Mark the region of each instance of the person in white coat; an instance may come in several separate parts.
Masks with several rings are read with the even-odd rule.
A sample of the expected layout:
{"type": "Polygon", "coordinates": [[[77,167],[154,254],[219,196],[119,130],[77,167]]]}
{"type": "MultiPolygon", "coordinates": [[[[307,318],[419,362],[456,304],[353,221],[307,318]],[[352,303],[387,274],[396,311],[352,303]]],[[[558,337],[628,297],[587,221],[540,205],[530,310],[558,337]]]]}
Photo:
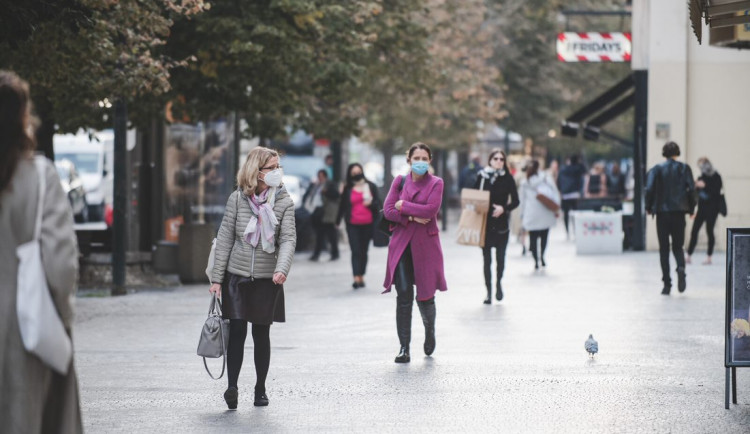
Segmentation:
{"type": "Polygon", "coordinates": [[[539,172],[539,162],[533,159],[526,167],[526,177],[520,184],[521,208],[521,216],[523,228],[527,231],[530,237],[530,245],[529,249],[535,261],[535,269],[539,269],[540,261],[542,267],[546,267],[544,256],[548,240],[549,229],[554,226],[557,219],[557,212],[549,209],[537,198],[538,194],[542,193],[549,197],[558,198],[557,202],[559,203],[559,193],[553,180],[543,172],[539,172]]]}

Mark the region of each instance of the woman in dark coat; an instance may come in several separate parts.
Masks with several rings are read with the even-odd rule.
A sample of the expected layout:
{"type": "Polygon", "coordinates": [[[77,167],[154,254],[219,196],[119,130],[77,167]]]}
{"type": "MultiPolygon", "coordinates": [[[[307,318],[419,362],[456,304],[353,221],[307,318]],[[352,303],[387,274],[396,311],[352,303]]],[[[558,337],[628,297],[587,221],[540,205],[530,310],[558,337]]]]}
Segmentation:
{"type": "Polygon", "coordinates": [[[351,259],[354,281],[352,285],[354,289],[365,287],[364,277],[367,265],[369,245],[373,235],[375,218],[378,214],[381,207],[381,203],[376,185],[365,178],[362,166],[358,163],[351,163],[347,169],[346,184],[341,196],[336,224],[339,225],[342,219],[345,221],[351,252],[351,259]]]}
{"type": "Polygon", "coordinates": [[[698,160],[698,165],[701,171],[701,175],[697,180],[695,185],[698,192],[698,209],[693,224],[688,248],[686,258],[686,263],[691,263],[691,256],[695,249],[697,242],[698,234],[704,222],[706,223],[706,231],[708,239],[707,260],[702,264],[707,265],[712,263],[711,258],[715,244],[714,227],[720,211],[721,197],[721,193],[723,186],[722,179],[718,172],[714,169],[711,163],[705,156],[698,160]]]}
{"type": "Polygon", "coordinates": [[[478,173],[474,186],[475,189],[490,190],[490,208],[486,224],[485,246],[482,248],[484,260],[484,274],[487,291],[487,296],[483,303],[491,304],[492,295],[491,250],[495,247],[496,253],[496,283],[497,289],[496,298],[499,302],[503,297],[501,282],[504,270],[506,248],[509,240],[509,213],[519,206],[519,198],[515,182],[507,167],[506,154],[500,149],[496,148],[491,151],[488,161],[488,166],[478,173]]]}

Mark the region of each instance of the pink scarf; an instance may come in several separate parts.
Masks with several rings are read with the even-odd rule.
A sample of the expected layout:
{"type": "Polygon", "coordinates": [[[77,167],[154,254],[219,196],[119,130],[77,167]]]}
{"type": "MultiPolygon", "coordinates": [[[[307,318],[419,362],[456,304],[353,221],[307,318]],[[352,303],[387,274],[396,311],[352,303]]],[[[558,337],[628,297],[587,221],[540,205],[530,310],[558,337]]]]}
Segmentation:
{"type": "Polygon", "coordinates": [[[275,253],[275,231],[278,224],[278,221],[273,210],[276,188],[269,188],[259,195],[254,195],[247,199],[252,212],[251,218],[243,234],[245,241],[256,248],[260,240],[264,252],[271,253],[275,253]],[[272,196],[269,201],[269,194],[272,196]]]}

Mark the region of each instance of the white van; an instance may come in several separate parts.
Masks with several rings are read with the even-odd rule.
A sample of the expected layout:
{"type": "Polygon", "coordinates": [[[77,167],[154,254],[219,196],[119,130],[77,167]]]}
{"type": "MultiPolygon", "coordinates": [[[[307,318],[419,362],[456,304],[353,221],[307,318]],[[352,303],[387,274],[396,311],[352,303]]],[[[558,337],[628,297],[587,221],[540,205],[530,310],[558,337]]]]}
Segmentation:
{"type": "Polygon", "coordinates": [[[114,156],[113,152],[114,134],[112,130],[88,133],[81,131],[75,134],[56,134],[53,138],[53,146],[56,161],[67,160],[72,162],[83,181],[89,221],[95,222],[104,220],[105,208],[107,204],[112,205],[114,172],[113,167],[114,156]]]}

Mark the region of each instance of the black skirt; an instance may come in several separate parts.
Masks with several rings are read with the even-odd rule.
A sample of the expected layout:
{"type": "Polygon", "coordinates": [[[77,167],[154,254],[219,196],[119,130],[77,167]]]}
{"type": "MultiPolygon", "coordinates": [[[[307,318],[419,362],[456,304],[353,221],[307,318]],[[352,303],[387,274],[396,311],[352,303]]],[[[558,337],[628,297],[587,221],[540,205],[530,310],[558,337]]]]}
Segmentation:
{"type": "Polygon", "coordinates": [[[222,303],[223,317],[227,319],[242,319],[254,324],[269,325],[275,322],[285,322],[285,309],[283,285],[274,284],[271,278],[260,278],[252,279],[227,272],[222,287],[222,303]]]}

